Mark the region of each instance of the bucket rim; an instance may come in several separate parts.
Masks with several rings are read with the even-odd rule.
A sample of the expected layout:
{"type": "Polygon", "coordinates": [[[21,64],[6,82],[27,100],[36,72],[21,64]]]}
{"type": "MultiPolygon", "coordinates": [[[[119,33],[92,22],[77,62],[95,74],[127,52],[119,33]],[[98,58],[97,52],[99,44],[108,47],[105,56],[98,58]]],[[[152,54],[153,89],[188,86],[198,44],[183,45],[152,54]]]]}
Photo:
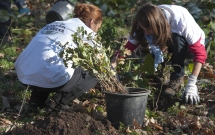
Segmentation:
{"type": "Polygon", "coordinates": [[[55,2],[55,4],[59,2],[66,2],[70,3],[74,8],[75,4],[68,0],[59,0],[55,2]]]}
{"type": "Polygon", "coordinates": [[[148,95],[152,92],[151,91],[145,88],[133,87],[126,87],[126,89],[140,89],[143,91],[137,92],[131,92],[127,94],[115,93],[110,92],[106,91],[103,92],[106,94],[112,95],[123,96],[139,96],[148,95]]]}

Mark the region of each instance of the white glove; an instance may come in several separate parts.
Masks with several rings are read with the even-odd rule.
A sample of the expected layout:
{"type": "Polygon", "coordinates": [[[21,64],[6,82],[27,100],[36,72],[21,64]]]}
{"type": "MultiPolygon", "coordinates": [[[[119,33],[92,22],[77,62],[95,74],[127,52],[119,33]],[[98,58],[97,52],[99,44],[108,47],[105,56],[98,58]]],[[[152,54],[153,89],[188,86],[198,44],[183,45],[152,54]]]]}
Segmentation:
{"type": "Polygon", "coordinates": [[[192,75],[188,78],[188,84],[186,86],[185,90],[184,90],[182,98],[184,99],[187,104],[189,100],[190,102],[188,103],[193,104],[193,103],[196,104],[199,102],[200,102],[200,98],[198,94],[198,89],[196,85],[197,77],[196,77],[192,75]]]}

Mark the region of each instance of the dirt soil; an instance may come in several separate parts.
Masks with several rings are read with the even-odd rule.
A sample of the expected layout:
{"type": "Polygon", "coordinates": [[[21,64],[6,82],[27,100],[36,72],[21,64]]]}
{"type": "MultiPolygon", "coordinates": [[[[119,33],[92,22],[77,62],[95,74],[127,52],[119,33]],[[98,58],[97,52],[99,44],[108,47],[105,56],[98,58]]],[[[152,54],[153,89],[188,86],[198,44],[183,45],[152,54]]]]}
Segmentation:
{"type": "Polygon", "coordinates": [[[33,123],[35,124],[28,124],[21,128],[16,128],[11,131],[6,133],[5,135],[118,135],[120,134],[115,128],[111,126],[111,124],[108,120],[102,119],[104,120],[97,120],[85,113],[75,112],[63,112],[53,115],[53,114],[48,117],[42,117],[38,119],[33,123]]]}

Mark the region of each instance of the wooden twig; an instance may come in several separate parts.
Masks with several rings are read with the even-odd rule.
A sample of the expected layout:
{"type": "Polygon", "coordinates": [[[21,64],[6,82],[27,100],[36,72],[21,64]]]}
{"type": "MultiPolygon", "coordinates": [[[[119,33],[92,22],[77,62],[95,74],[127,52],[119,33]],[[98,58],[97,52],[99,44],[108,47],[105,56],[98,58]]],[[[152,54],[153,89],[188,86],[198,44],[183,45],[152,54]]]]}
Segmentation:
{"type": "Polygon", "coordinates": [[[205,97],[207,97],[213,94],[214,92],[215,91],[212,92],[205,97]]]}
{"type": "Polygon", "coordinates": [[[18,116],[15,120],[13,125],[11,125],[8,131],[12,130],[13,126],[17,127],[16,122],[20,116],[22,109],[24,105],[24,103],[26,99],[27,92],[29,88],[29,85],[28,85],[25,91],[24,95],[21,106],[19,111],[18,116]]]}
{"type": "Polygon", "coordinates": [[[156,108],[154,110],[156,111],[158,108],[158,103],[161,93],[163,87],[163,83],[161,83],[161,87],[160,90],[157,101],[156,102],[156,108]]]}

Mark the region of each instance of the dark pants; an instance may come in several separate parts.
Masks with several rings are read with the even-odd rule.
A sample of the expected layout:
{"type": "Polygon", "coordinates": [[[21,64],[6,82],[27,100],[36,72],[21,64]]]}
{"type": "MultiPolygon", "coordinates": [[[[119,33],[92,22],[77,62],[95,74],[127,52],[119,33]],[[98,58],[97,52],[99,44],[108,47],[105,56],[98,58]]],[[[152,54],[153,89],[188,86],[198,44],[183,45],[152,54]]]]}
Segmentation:
{"type": "MultiPolygon", "coordinates": [[[[0,23],[0,42],[4,37],[6,42],[9,34],[9,28],[11,25],[11,19],[8,20],[3,22],[1,20],[0,23]]],[[[0,0],[0,10],[6,10],[10,15],[11,11],[11,0],[0,0]]],[[[14,4],[20,9],[21,7],[26,5],[25,0],[13,0],[14,4]]]]}
{"type": "MultiPolygon", "coordinates": [[[[9,27],[11,23],[11,19],[8,20],[3,22],[1,20],[0,23],[0,41],[5,37],[7,37],[9,33],[9,27]]],[[[6,10],[10,15],[11,12],[11,8],[10,10],[11,4],[11,0],[0,0],[0,10],[6,10]]]]}
{"type": "Polygon", "coordinates": [[[14,3],[19,9],[26,5],[25,0],[13,0],[14,3]]]}
{"type": "Polygon", "coordinates": [[[183,76],[185,71],[184,70],[185,64],[185,60],[188,53],[188,44],[184,37],[181,36],[175,33],[173,33],[173,39],[172,37],[173,43],[173,44],[169,46],[169,53],[172,53],[172,57],[171,62],[174,69],[174,72],[171,73],[171,77],[173,78],[177,77],[176,78],[183,76]]]}
{"type": "Polygon", "coordinates": [[[39,98],[42,104],[43,103],[47,100],[50,93],[56,92],[56,95],[54,96],[54,100],[58,103],[66,104],[75,99],[79,97],[84,93],[94,87],[97,83],[97,82],[96,78],[94,78],[80,68],[76,68],[78,69],[75,69],[74,73],[71,79],[65,84],[59,87],[51,88],[43,88],[35,86],[30,86],[30,89],[32,89],[31,97],[30,102],[31,100],[36,101],[38,101],[39,98]]]}

